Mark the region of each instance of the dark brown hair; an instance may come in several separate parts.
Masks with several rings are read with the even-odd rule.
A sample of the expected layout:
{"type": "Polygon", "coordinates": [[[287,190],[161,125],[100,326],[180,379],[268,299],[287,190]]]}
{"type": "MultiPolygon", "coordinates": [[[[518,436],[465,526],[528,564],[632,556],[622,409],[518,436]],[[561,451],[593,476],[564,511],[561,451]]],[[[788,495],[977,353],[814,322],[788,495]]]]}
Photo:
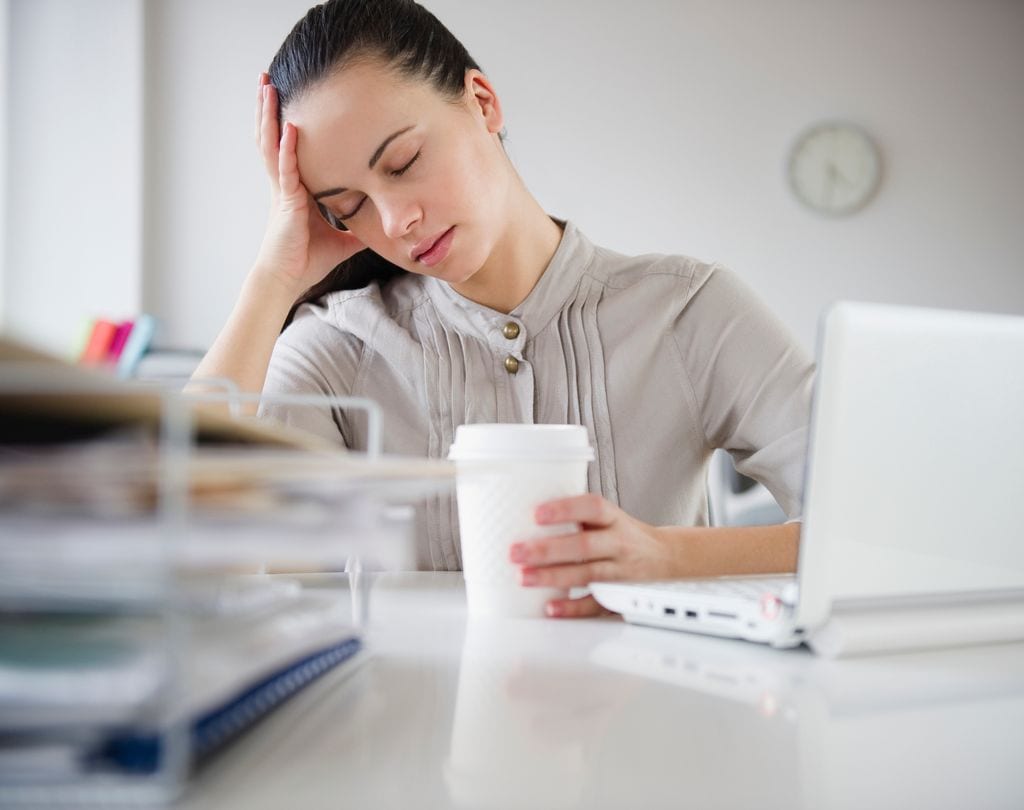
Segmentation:
{"type": "MultiPolygon", "coordinates": [[[[374,58],[396,70],[400,76],[428,81],[444,99],[455,102],[463,97],[466,70],[480,68],[458,39],[429,11],[412,0],[329,0],[311,9],[294,27],[275,56],[269,68],[270,81],[276,88],[279,100],[279,122],[288,105],[349,64],[359,59],[374,58]]],[[[285,322],[287,328],[300,304],[317,300],[331,291],[362,288],[375,281],[383,285],[406,271],[366,248],[332,269],[323,280],[306,291],[293,306],[285,322]]],[[[334,227],[344,227],[320,208],[321,212],[334,227]]]]}

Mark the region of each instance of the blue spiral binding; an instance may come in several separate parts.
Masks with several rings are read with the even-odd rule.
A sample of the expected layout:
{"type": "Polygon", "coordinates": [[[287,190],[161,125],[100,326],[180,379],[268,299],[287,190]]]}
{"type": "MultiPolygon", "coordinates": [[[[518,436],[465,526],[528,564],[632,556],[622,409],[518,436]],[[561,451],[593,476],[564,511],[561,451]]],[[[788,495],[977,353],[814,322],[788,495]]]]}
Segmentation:
{"type": "MultiPolygon", "coordinates": [[[[194,720],[190,730],[192,763],[196,764],[216,751],[316,679],[353,656],[363,647],[360,638],[349,638],[303,658],[266,677],[231,699],[194,720]]],[[[140,774],[153,774],[159,769],[164,741],[162,732],[127,730],[109,737],[90,759],[91,766],[115,767],[124,772],[140,774]]]]}

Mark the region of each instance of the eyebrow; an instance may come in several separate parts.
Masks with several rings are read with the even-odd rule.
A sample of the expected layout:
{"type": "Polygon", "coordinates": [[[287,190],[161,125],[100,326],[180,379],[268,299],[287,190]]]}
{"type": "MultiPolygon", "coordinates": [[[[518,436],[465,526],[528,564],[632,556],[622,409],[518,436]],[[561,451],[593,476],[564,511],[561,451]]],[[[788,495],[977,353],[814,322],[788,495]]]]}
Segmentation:
{"type": "MultiPolygon", "coordinates": [[[[372,170],[380,159],[387,147],[393,140],[412,129],[415,125],[411,125],[393,133],[382,142],[371,157],[368,163],[368,168],[372,170]]],[[[316,202],[325,197],[337,195],[349,190],[342,187],[328,189],[317,193],[312,196],[316,202]]]]}

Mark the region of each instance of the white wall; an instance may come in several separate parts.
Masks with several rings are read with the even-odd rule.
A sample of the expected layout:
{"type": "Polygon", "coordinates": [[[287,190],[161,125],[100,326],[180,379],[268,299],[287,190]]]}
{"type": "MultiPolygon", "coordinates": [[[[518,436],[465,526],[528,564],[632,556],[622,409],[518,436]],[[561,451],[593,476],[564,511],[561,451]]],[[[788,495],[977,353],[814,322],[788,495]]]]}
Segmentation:
{"type": "MultiPolygon", "coordinates": [[[[610,0],[427,0],[427,5],[459,36],[496,82],[508,115],[509,148],[527,183],[550,212],[574,219],[595,241],[628,252],[681,252],[728,263],[753,285],[810,347],[818,313],[830,300],[843,297],[1024,313],[1024,80],[1024,3],[999,0],[870,2],[639,0],[627,4],[610,0]],[[878,198],[858,216],[834,221],[815,216],[789,197],[783,173],[786,152],[797,133],[815,120],[839,116],[864,125],[882,144],[886,176],[878,198]]],[[[269,196],[252,138],[255,79],[310,2],[301,0],[152,0],[146,3],[145,216],[143,305],[166,320],[165,341],[202,348],[214,338],[259,247],[269,196]]],[[[45,302],[43,283],[21,278],[43,267],[65,291],[104,275],[104,251],[80,235],[63,247],[36,248],[31,262],[14,263],[7,286],[8,310],[45,302]]],[[[80,35],[67,45],[94,66],[99,57],[85,42],[109,42],[115,57],[124,47],[108,41],[128,0],[90,3],[14,0],[15,9],[60,7],[80,35]]],[[[52,175],[45,161],[55,115],[38,103],[13,117],[36,114],[33,140],[12,130],[23,174],[11,179],[21,210],[27,171],[52,175]]],[[[75,196],[109,204],[118,198],[86,172],[75,196]]],[[[106,136],[120,137],[126,124],[115,105],[92,117],[106,136]]],[[[85,143],[61,141],[79,160],[97,131],[84,126],[85,143]]],[[[37,234],[47,198],[38,194],[28,208],[37,234]]],[[[35,47],[16,43],[17,68],[35,47]]],[[[55,89],[51,70],[31,87],[55,89]]],[[[75,82],[74,111],[90,95],[75,82]]],[[[136,238],[127,219],[120,233],[131,246],[136,238]]],[[[45,328],[57,335],[58,317],[45,328]]]]}
{"type": "Polygon", "coordinates": [[[3,301],[6,329],[56,352],[68,355],[91,317],[127,318],[137,311],[141,302],[142,116],[143,49],[142,44],[143,0],[11,0],[8,36],[10,67],[8,123],[7,243],[3,301]]]}
{"type": "Polygon", "coordinates": [[[9,5],[8,0],[0,0],[0,331],[5,329],[5,307],[4,303],[6,287],[4,280],[7,266],[6,258],[7,204],[7,163],[8,151],[7,122],[9,88],[8,83],[9,72],[8,57],[9,45],[8,27],[9,5]]]}
{"type": "Polygon", "coordinates": [[[224,321],[260,245],[270,200],[269,189],[255,145],[254,123],[257,77],[267,67],[285,35],[311,4],[305,0],[151,0],[147,4],[147,179],[145,308],[165,321],[163,341],[190,348],[208,346],[224,321]]]}
{"type": "MultiPolygon", "coordinates": [[[[571,215],[597,240],[628,252],[681,252],[726,262],[750,281],[809,345],[813,345],[817,314],[832,298],[843,297],[1024,313],[1024,4],[989,0],[870,2],[737,2],[591,2],[520,3],[489,25],[482,10],[456,24],[504,91],[514,152],[533,189],[549,210],[571,215]],[[789,195],[782,170],[793,136],[814,120],[835,115],[863,124],[881,143],[887,176],[875,202],[856,217],[833,222],[806,211],[789,195]]],[[[435,2],[442,11],[457,4],[435,2]]]]}

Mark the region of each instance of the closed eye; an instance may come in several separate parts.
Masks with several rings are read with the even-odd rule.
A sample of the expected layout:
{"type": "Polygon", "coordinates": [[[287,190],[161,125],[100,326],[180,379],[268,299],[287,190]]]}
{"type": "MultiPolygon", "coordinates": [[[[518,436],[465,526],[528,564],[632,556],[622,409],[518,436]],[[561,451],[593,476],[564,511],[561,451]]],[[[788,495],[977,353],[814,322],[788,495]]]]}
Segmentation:
{"type": "Polygon", "coordinates": [[[390,172],[391,176],[400,177],[419,159],[423,150],[419,150],[406,165],[399,169],[390,172]]]}
{"type": "Polygon", "coordinates": [[[342,215],[338,215],[336,217],[339,221],[343,221],[348,219],[354,216],[360,209],[365,201],[365,196],[358,206],[351,212],[347,214],[342,215]]]}
{"type": "MultiPolygon", "coordinates": [[[[399,177],[405,174],[420,157],[423,150],[419,150],[406,165],[400,168],[389,172],[390,176],[399,177]]],[[[358,206],[354,210],[349,213],[341,215],[337,215],[333,217],[337,220],[338,224],[342,224],[346,220],[355,216],[361,208],[366,199],[365,196],[358,206]]]]}
{"type": "Polygon", "coordinates": [[[338,230],[348,231],[348,229],[337,215],[330,211],[328,208],[318,201],[316,204],[321,215],[330,226],[338,230]]]}

